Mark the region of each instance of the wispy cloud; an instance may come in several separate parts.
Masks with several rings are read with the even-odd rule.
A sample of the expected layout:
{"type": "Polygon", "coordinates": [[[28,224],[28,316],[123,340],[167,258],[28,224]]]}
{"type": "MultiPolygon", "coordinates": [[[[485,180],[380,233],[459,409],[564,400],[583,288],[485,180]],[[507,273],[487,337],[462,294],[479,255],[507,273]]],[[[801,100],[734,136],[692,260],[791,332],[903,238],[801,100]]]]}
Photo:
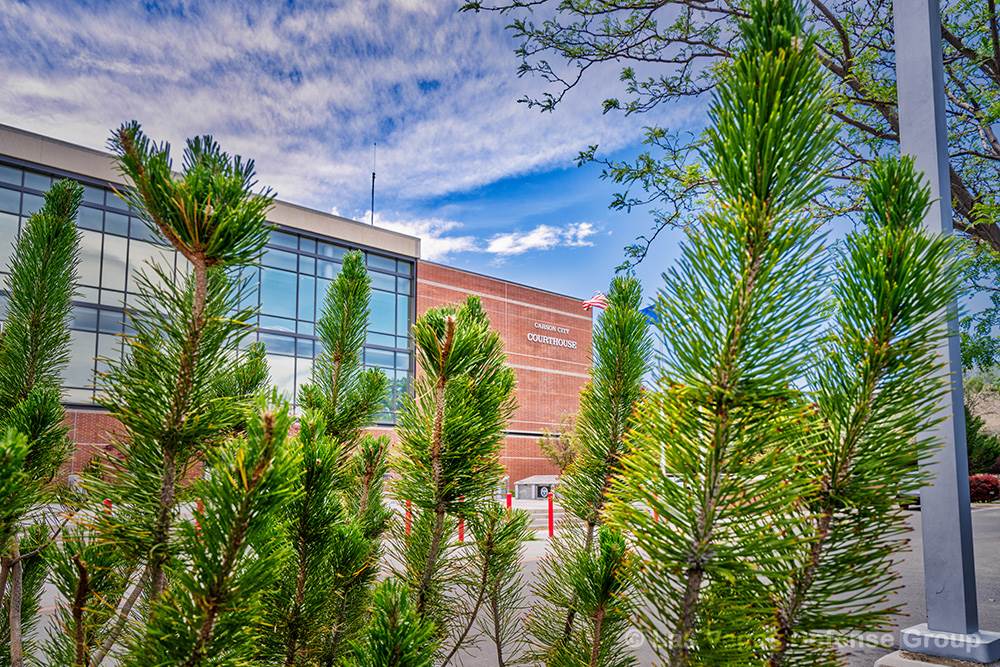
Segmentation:
{"type": "Polygon", "coordinates": [[[534,250],[547,250],[558,246],[577,247],[593,245],[592,241],[587,240],[597,232],[591,223],[584,222],[570,224],[564,227],[559,227],[543,224],[524,232],[515,231],[498,235],[491,238],[485,252],[501,255],[517,255],[534,250]]]}
{"type": "MultiPolygon", "coordinates": [[[[306,3],[72,3],[57,1],[22,3],[0,1],[0,67],[6,79],[0,101],[0,121],[101,148],[112,126],[132,117],[142,121],[154,137],[174,140],[205,132],[215,133],[228,149],[256,158],[261,180],[276,189],[280,197],[326,209],[358,210],[368,203],[371,141],[378,141],[378,190],[401,201],[468,190],[513,175],[570,163],[579,150],[594,142],[612,150],[638,138],[641,122],[600,114],[601,86],[615,79],[614,68],[587,78],[556,114],[535,114],[514,101],[538,82],[516,78],[511,39],[504,33],[502,16],[457,14],[458,0],[355,0],[334,8],[306,3]]],[[[544,229],[533,236],[505,235],[497,240],[498,248],[542,247],[550,233],[544,229]]]]}
{"type": "MultiPolygon", "coordinates": [[[[470,233],[463,224],[456,221],[433,217],[428,218],[410,217],[395,215],[389,217],[376,212],[374,225],[419,237],[421,241],[421,257],[428,260],[441,261],[459,253],[477,253],[490,255],[500,258],[517,255],[533,251],[542,251],[560,247],[580,247],[594,245],[590,239],[598,230],[589,222],[572,223],[562,226],[542,224],[528,230],[489,235],[482,238],[470,233]]],[[[362,219],[368,219],[369,211],[362,219]]]]}

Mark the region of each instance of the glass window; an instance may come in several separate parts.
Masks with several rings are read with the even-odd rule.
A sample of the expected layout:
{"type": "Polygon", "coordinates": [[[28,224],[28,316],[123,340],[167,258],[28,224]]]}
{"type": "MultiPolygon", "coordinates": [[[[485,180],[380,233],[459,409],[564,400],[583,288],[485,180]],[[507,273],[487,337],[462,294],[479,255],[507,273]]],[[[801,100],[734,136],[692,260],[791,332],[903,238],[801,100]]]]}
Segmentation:
{"type": "Polygon", "coordinates": [[[70,333],[69,356],[69,361],[63,372],[63,383],[68,386],[79,387],[88,387],[93,385],[94,359],[97,341],[97,334],[93,332],[73,331],[70,333]]]}
{"type": "Polygon", "coordinates": [[[99,314],[99,329],[101,332],[114,334],[123,332],[123,313],[118,311],[101,310],[99,314]]]}
{"type": "Polygon", "coordinates": [[[83,230],[79,234],[79,241],[80,259],[77,267],[78,281],[81,285],[99,286],[100,280],[102,236],[99,232],[83,230]]]}
{"type": "Polygon", "coordinates": [[[21,212],[22,216],[29,216],[42,208],[44,204],[44,196],[25,193],[22,196],[21,212]]]}
{"type": "Polygon", "coordinates": [[[402,294],[409,295],[411,292],[411,283],[410,279],[406,278],[399,277],[397,280],[397,291],[402,294]]]}
{"type": "Polygon", "coordinates": [[[9,189],[0,187],[0,210],[17,214],[20,210],[20,195],[19,191],[9,189]]]}
{"type": "Polygon", "coordinates": [[[270,237],[270,243],[274,245],[295,249],[296,249],[298,240],[296,235],[275,230],[272,230],[270,237]]]}
{"type": "Polygon", "coordinates": [[[296,401],[301,397],[300,391],[302,386],[310,382],[313,362],[309,359],[300,358],[296,360],[297,366],[295,389],[296,389],[296,401]]]}
{"type": "Polygon", "coordinates": [[[48,176],[29,171],[25,171],[24,174],[24,187],[42,191],[47,191],[51,185],[52,179],[48,176]]]}
{"type": "Polygon", "coordinates": [[[83,201],[100,205],[103,205],[104,201],[104,190],[100,188],[88,185],[84,185],[83,201]]]}
{"type": "Polygon", "coordinates": [[[341,270],[341,264],[318,259],[317,266],[317,275],[322,278],[333,279],[337,277],[341,270]]]}
{"type": "Polygon", "coordinates": [[[0,270],[5,271],[9,271],[9,260],[13,253],[18,234],[19,220],[18,216],[7,213],[0,213],[0,270]]]}
{"type": "Polygon", "coordinates": [[[397,266],[397,272],[408,276],[412,275],[412,263],[408,261],[402,260],[397,260],[396,264],[397,266]]]}
{"type": "Polygon", "coordinates": [[[0,165],[0,182],[8,183],[19,186],[21,185],[21,179],[22,171],[14,167],[4,165],[0,165]]]}
{"type": "Polygon", "coordinates": [[[126,304],[126,296],[124,292],[116,290],[102,289],[100,292],[100,304],[102,305],[120,308],[124,308],[126,304]]]}
{"type": "Polygon", "coordinates": [[[395,260],[380,255],[372,254],[368,254],[368,260],[367,264],[371,268],[389,271],[396,271],[396,264],[395,260]]]}
{"type": "Polygon", "coordinates": [[[370,367],[393,368],[394,364],[394,353],[390,351],[380,350],[370,348],[366,348],[365,353],[365,364],[370,367]]]}
{"type": "Polygon", "coordinates": [[[402,295],[396,295],[396,329],[395,333],[402,336],[408,335],[409,331],[409,297],[402,295]]]}
{"type": "Polygon", "coordinates": [[[296,338],[296,352],[297,356],[311,359],[314,353],[312,340],[303,338],[296,338]]]}
{"type": "Polygon", "coordinates": [[[308,322],[298,321],[298,333],[311,336],[315,334],[315,327],[312,322],[308,322]]]}
{"type": "Polygon", "coordinates": [[[93,402],[93,390],[70,388],[64,387],[62,390],[62,395],[64,403],[72,404],[76,403],[83,404],[89,404],[93,402]]]}
{"type": "Polygon", "coordinates": [[[317,243],[315,239],[304,237],[299,237],[299,246],[301,251],[315,254],[317,249],[317,243]]]}
{"type": "Polygon", "coordinates": [[[118,290],[125,290],[128,240],[117,236],[104,235],[104,242],[101,282],[101,287],[118,290]]]}
{"type": "Polygon", "coordinates": [[[166,240],[162,236],[157,230],[152,229],[141,218],[131,217],[129,224],[129,235],[133,238],[161,244],[166,244],[166,240]]]}
{"type": "Polygon", "coordinates": [[[169,279],[173,278],[174,251],[169,247],[132,239],[129,246],[128,285],[130,292],[137,293],[139,288],[138,274],[143,273],[154,286],[162,286],[163,280],[162,272],[169,279]],[[160,271],[153,270],[154,264],[160,271]]]}
{"type": "Polygon", "coordinates": [[[387,333],[395,333],[395,316],[396,312],[395,295],[387,292],[373,291],[371,295],[371,312],[369,322],[369,328],[373,331],[387,333]]]}
{"type": "Polygon", "coordinates": [[[77,221],[77,225],[82,228],[97,231],[102,231],[103,212],[101,210],[87,206],[81,206],[78,210],[77,221]]]}
{"type": "Polygon", "coordinates": [[[294,296],[297,288],[296,274],[280,270],[265,268],[261,270],[261,312],[281,317],[294,318],[296,314],[296,305],[294,296]]]}
{"type": "Polygon", "coordinates": [[[313,321],[315,309],[315,277],[300,275],[298,279],[298,316],[300,320],[313,321]]]}
{"type": "Polygon", "coordinates": [[[373,289],[376,289],[390,291],[395,291],[395,277],[386,274],[375,272],[370,272],[369,275],[371,279],[371,285],[373,289]]]}
{"type": "Polygon", "coordinates": [[[317,251],[320,256],[341,260],[346,252],[345,248],[324,242],[318,242],[318,247],[317,251]]]}
{"type": "Polygon", "coordinates": [[[271,248],[267,248],[264,253],[261,260],[261,265],[295,271],[297,267],[297,257],[295,253],[271,248]]]}
{"type": "Polygon", "coordinates": [[[259,341],[264,344],[268,353],[270,354],[295,355],[295,339],[292,337],[266,333],[259,333],[259,341]]]}
{"type": "Polygon", "coordinates": [[[73,306],[71,314],[72,317],[70,326],[74,329],[93,331],[97,329],[98,317],[98,309],[84,306],[73,306]]]}
{"type": "Polygon", "coordinates": [[[325,303],[326,296],[332,281],[321,278],[317,278],[317,290],[316,294],[317,302],[317,320],[321,315],[322,310],[325,303]]]}
{"type": "Polygon", "coordinates": [[[270,354],[266,355],[270,371],[270,377],[273,384],[286,399],[290,400],[294,400],[295,376],[295,357],[270,354]]]}
{"type": "Polygon", "coordinates": [[[129,223],[128,216],[117,213],[107,212],[105,215],[105,232],[123,236],[128,235],[129,223]]]}
{"type": "Polygon", "coordinates": [[[314,257],[300,256],[299,259],[299,272],[307,274],[315,274],[316,266],[316,261],[314,257]]]}
{"type": "Polygon", "coordinates": [[[75,298],[86,302],[97,303],[99,299],[99,292],[98,288],[79,285],[77,285],[75,298]]]}
{"type": "Polygon", "coordinates": [[[128,204],[113,192],[107,190],[106,195],[106,205],[109,207],[122,210],[128,210],[128,204]]]}
{"type": "Polygon", "coordinates": [[[259,318],[260,321],[259,326],[263,329],[272,329],[282,331],[286,331],[294,334],[296,322],[291,319],[281,318],[265,315],[260,315],[259,318]]]}
{"type": "Polygon", "coordinates": [[[110,362],[120,362],[122,358],[122,348],[123,340],[121,336],[110,335],[101,333],[98,337],[97,362],[96,366],[99,373],[104,373],[108,371],[110,362]]]}
{"type": "Polygon", "coordinates": [[[395,367],[399,370],[406,371],[410,368],[409,361],[410,357],[409,354],[397,352],[395,355],[396,362],[395,367]]]}
{"type": "Polygon", "coordinates": [[[377,345],[389,347],[393,347],[396,339],[390,335],[377,333],[369,330],[366,335],[366,342],[371,345],[377,345]]]}

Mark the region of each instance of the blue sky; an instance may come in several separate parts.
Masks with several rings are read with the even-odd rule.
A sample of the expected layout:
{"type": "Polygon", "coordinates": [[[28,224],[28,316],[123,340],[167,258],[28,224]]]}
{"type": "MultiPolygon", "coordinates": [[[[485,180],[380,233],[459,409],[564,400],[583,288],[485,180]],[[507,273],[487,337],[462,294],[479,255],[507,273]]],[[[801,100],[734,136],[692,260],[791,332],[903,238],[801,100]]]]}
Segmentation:
{"type": "MultiPolygon", "coordinates": [[[[501,16],[458,14],[452,0],[371,0],[330,4],[251,2],[0,2],[0,122],[100,149],[111,129],[125,119],[138,119],[152,136],[179,145],[187,136],[212,132],[227,149],[256,159],[261,182],[275,188],[280,198],[358,219],[368,220],[372,141],[378,141],[376,224],[422,236],[426,258],[582,297],[606,286],[626,244],[651,224],[645,210],[626,214],[607,209],[614,186],[599,180],[597,166],[575,168],[576,153],[594,142],[618,157],[635,154],[645,122],[685,128],[699,114],[682,107],[659,110],[653,118],[600,114],[600,100],[617,89],[617,68],[598,69],[551,114],[541,114],[515,102],[519,96],[540,92],[542,82],[517,78],[513,46],[501,16]]],[[[639,272],[650,291],[674,254],[677,235],[662,239],[639,272]]]]}

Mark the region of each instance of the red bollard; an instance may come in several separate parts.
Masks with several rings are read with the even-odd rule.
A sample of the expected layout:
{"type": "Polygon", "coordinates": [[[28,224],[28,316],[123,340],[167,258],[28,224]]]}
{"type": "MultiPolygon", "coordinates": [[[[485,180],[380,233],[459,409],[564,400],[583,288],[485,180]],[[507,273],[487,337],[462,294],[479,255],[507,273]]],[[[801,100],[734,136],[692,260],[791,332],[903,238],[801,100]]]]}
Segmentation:
{"type": "MultiPolygon", "coordinates": [[[[458,538],[459,542],[464,542],[465,531],[464,528],[464,519],[460,516],[458,524],[458,538]]],[[[459,500],[464,502],[464,495],[459,500]]]]}
{"type": "Polygon", "coordinates": [[[551,539],[554,535],[554,503],[553,505],[554,492],[550,491],[547,496],[548,504],[548,534],[551,539]]]}
{"type": "Polygon", "coordinates": [[[509,490],[506,494],[506,507],[509,511],[512,507],[512,495],[510,491],[509,490]]]}
{"type": "Polygon", "coordinates": [[[102,502],[103,506],[105,507],[105,511],[109,514],[113,511],[113,504],[111,500],[106,497],[102,502]]]}
{"type": "Polygon", "coordinates": [[[406,499],[405,504],[406,509],[405,512],[405,532],[408,536],[411,531],[412,512],[411,511],[411,501],[406,499]]]}

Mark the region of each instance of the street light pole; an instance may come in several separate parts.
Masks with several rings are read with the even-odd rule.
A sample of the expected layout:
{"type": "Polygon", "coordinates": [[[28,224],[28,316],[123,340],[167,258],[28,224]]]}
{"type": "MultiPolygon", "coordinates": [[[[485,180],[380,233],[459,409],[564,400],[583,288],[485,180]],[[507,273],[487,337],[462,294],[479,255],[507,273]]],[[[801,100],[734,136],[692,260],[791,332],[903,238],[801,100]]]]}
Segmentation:
{"type": "MultiPolygon", "coordinates": [[[[955,300],[947,310],[947,334],[937,349],[942,374],[947,372],[951,388],[941,397],[938,407],[942,419],[930,434],[942,445],[924,465],[930,480],[921,491],[921,517],[927,622],[905,629],[900,636],[903,649],[913,652],[983,662],[1000,659],[1000,634],[979,630],[969,493],[962,374],[955,300]]],[[[893,0],[899,125],[901,152],[913,157],[917,169],[926,175],[933,202],[923,222],[928,233],[945,235],[953,233],[949,160],[946,125],[940,15],[938,0],[893,0]]]]}

